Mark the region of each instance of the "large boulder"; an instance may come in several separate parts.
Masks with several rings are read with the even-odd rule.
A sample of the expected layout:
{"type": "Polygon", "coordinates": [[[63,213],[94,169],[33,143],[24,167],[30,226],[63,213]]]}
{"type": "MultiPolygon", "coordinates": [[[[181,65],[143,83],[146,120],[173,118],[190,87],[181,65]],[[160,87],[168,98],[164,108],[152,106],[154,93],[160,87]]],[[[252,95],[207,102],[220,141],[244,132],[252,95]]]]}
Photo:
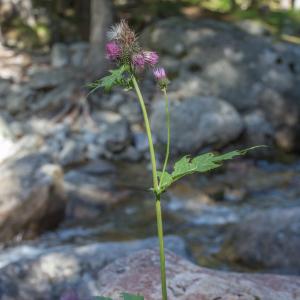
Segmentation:
{"type": "Polygon", "coordinates": [[[274,209],[253,213],[240,223],[233,226],[225,243],[224,250],[220,253],[233,262],[238,262],[250,267],[258,269],[262,267],[271,271],[281,270],[279,272],[294,273],[300,274],[300,258],[299,254],[300,244],[300,208],[288,208],[284,209],[274,209]]]}
{"type": "MultiPolygon", "coordinates": [[[[0,298],[3,300],[40,300],[49,300],[58,299],[65,291],[82,285],[92,283],[91,288],[97,278],[99,272],[108,264],[114,262],[117,258],[127,256],[137,251],[152,248],[156,248],[158,243],[157,238],[149,238],[144,240],[140,240],[123,242],[115,242],[97,243],[80,246],[69,245],[53,247],[46,247],[41,245],[35,246],[25,246],[15,249],[7,250],[3,253],[0,252],[0,298]]],[[[184,242],[181,238],[174,236],[169,236],[165,238],[166,248],[182,256],[187,256],[184,242]]]]}
{"type": "MultiPolygon", "coordinates": [[[[296,277],[269,275],[242,274],[217,271],[199,267],[167,251],[166,259],[167,263],[167,273],[168,299],[173,300],[215,300],[219,299],[230,300],[255,300],[259,299],[264,300],[293,300],[300,299],[300,278],[296,277]]],[[[120,299],[120,292],[126,292],[143,295],[146,300],[154,300],[161,299],[159,257],[157,251],[150,250],[146,250],[118,260],[98,272],[93,283],[89,282],[92,290],[86,282],[79,290],[79,299],[85,299],[83,295],[89,292],[99,295],[109,296],[116,300],[120,299]]]]}
{"type": "MultiPolygon", "coordinates": [[[[243,122],[236,110],[229,104],[213,97],[192,97],[182,102],[172,103],[170,108],[171,122],[171,139],[172,149],[179,152],[189,153],[197,151],[203,147],[211,145],[219,146],[223,146],[236,139],[242,131],[243,127],[243,122]]],[[[165,111],[163,102],[159,102],[154,108],[151,119],[152,126],[155,135],[159,141],[165,144],[167,139],[165,120],[165,111]]]]}
{"type": "Polygon", "coordinates": [[[46,155],[38,154],[31,154],[13,158],[3,163],[0,167],[0,188],[1,192],[0,201],[0,241],[6,241],[18,235],[23,236],[30,236],[43,230],[55,227],[63,219],[66,202],[66,198],[63,189],[63,173],[60,167],[51,163],[50,159],[46,155]]]}
{"type": "MultiPolygon", "coordinates": [[[[300,82],[299,67],[300,55],[299,46],[283,43],[275,43],[264,37],[250,34],[231,24],[209,19],[193,21],[182,18],[169,18],[148,27],[143,34],[143,42],[148,48],[157,49],[161,54],[161,63],[166,67],[172,81],[169,87],[169,98],[182,101],[191,97],[213,96],[220,98],[231,104],[242,114],[248,114],[260,109],[264,114],[263,118],[270,122],[274,128],[272,139],[279,147],[289,151],[298,151],[299,147],[296,141],[300,134],[300,107],[299,103],[300,91],[297,87],[300,82]]],[[[256,135],[252,133],[254,140],[256,135]]]]}

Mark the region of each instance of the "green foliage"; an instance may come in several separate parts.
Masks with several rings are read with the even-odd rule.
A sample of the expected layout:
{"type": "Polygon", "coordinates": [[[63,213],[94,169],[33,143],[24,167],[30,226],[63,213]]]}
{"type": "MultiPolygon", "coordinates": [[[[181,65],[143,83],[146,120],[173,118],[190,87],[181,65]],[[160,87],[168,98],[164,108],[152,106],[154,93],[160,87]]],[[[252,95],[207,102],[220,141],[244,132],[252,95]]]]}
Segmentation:
{"type": "Polygon", "coordinates": [[[107,92],[109,92],[113,87],[117,86],[121,86],[126,89],[130,89],[131,87],[131,79],[129,75],[129,73],[130,69],[128,65],[123,65],[119,68],[114,70],[110,70],[110,75],[103,77],[103,78],[96,81],[87,85],[88,88],[91,88],[90,94],[94,92],[98,89],[102,87],[107,92]]]}
{"type": "MultiPolygon", "coordinates": [[[[122,293],[123,300],[144,300],[144,297],[142,296],[129,294],[127,293],[122,293]]],[[[99,296],[95,297],[94,296],[93,300],[111,300],[113,299],[105,297],[99,296]]]]}
{"type": "Polygon", "coordinates": [[[161,171],[157,173],[160,181],[159,188],[159,192],[160,194],[166,190],[171,184],[183,177],[197,172],[201,173],[209,171],[217,168],[222,166],[223,162],[245,154],[249,151],[261,147],[266,147],[264,146],[257,146],[242,150],[236,150],[220,155],[212,153],[206,153],[198,156],[194,158],[188,157],[190,156],[185,156],[175,163],[173,172],[170,174],[166,171],[163,175],[161,171]]]}
{"type": "Polygon", "coordinates": [[[129,294],[127,293],[123,293],[122,296],[124,300],[144,300],[144,297],[142,296],[129,294]]]}

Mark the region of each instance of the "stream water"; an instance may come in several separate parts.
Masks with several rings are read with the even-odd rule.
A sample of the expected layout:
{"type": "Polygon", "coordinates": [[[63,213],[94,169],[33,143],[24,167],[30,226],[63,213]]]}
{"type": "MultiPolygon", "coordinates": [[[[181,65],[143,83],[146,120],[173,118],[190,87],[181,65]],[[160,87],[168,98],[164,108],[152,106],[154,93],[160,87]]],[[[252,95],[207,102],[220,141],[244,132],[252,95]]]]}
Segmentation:
{"type": "MultiPolygon", "coordinates": [[[[271,208],[297,207],[300,203],[300,160],[288,164],[263,161],[243,160],[228,163],[226,169],[206,175],[193,175],[186,180],[182,180],[163,196],[163,209],[165,234],[174,234],[183,238],[186,242],[191,259],[204,266],[228,270],[253,271],[227,261],[222,256],[221,249],[225,238],[232,225],[240,222],[250,213],[271,208]]],[[[131,190],[130,196],[124,201],[112,208],[99,212],[97,218],[88,220],[67,220],[56,233],[46,234],[44,238],[49,243],[68,243],[84,244],[95,241],[119,241],[156,236],[156,223],[154,205],[151,193],[146,191],[145,187],[151,185],[151,178],[148,171],[139,165],[132,165],[122,164],[118,166],[117,187],[131,190]]]]}
{"type": "MultiPolygon", "coordinates": [[[[232,225],[238,223],[250,213],[271,208],[295,207],[300,205],[300,161],[298,160],[290,164],[248,160],[244,159],[227,164],[227,168],[207,175],[193,175],[175,185],[163,198],[163,209],[165,234],[174,234],[180,236],[185,240],[192,259],[203,266],[214,267],[225,270],[254,271],[224,260],[220,252],[224,240],[232,225]]],[[[98,213],[97,217],[83,220],[67,219],[56,232],[45,234],[40,240],[52,245],[73,243],[82,244],[98,241],[120,241],[155,236],[156,230],[154,203],[150,192],[145,191],[145,187],[150,186],[151,182],[148,171],[139,165],[123,165],[118,166],[117,186],[131,190],[130,195],[120,203],[98,213]]]]}

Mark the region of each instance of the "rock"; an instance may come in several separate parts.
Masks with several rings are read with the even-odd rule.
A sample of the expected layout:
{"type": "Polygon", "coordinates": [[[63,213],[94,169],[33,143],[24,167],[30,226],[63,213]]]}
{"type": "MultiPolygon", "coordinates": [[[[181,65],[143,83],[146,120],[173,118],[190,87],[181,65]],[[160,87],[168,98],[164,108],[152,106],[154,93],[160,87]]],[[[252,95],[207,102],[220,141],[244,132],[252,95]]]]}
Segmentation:
{"type": "Polygon", "coordinates": [[[246,32],[251,34],[260,36],[267,35],[271,35],[271,33],[263,23],[259,21],[255,20],[251,20],[247,19],[249,20],[243,20],[238,22],[237,25],[239,27],[246,32]]]}
{"type": "Polygon", "coordinates": [[[244,117],[245,129],[245,133],[246,143],[249,145],[267,145],[272,144],[272,142],[274,138],[274,129],[272,125],[267,121],[262,111],[257,110],[247,114],[244,117]]]}
{"type": "Polygon", "coordinates": [[[135,101],[129,101],[131,102],[121,104],[119,108],[119,113],[126,118],[129,122],[133,123],[137,123],[141,122],[142,118],[142,115],[141,110],[139,104],[135,101]]]}
{"type": "Polygon", "coordinates": [[[74,72],[72,72],[72,70],[64,68],[60,68],[62,69],[55,69],[44,71],[33,73],[30,78],[30,87],[36,90],[46,89],[50,89],[55,87],[60,86],[64,87],[64,83],[74,77],[74,72]]]}
{"type": "Polygon", "coordinates": [[[13,135],[8,122],[7,119],[8,119],[7,116],[2,114],[1,116],[0,114],[0,138],[3,139],[7,139],[12,140],[14,136],[13,135]]]}
{"type": "Polygon", "coordinates": [[[67,172],[65,178],[64,186],[69,199],[67,210],[67,217],[80,219],[97,217],[100,211],[118,204],[128,199],[130,194],[128,190],[123,188],[117,188],[115,184],[115,174],[114,169],[110,168],[107,169],[107,163],[102,167],[104,161],[95,162],[95,169],[93,172],[90,167],[83,167],[67,172]],[[98,171],[95,170],[97,165],[98,171]]]}
{"type": "Polygon", "coordinates": [[[61,43],[57,43],[53,45],[51,52],[51,63],[53,67],[58,67],[56,68],[63,67],[69,64],[70,57],[69,50],[67,46],[67,45],[61,43]]]}
{"type": "MultiPolygon", "coordinates": [[[[269,139],[276,141],[276,145],[286,151],[298,151],[297,141],[300,134],[299,130],[300,110],[299,100],[300,90],[295,88],[300,84],[300,54],[299,47],[284,43],[273,43],[270,39],[263,36],[265,29],[260,25],[248,20],[239,26],[235,26],[231,24],[208,19],[196,21],[192,21],[177,17],[166,19],[146,28],[142,40],[144,44],[150,48],[161,49],[161,63],[166,62],[166,67],[170,66],[170,71],[166,69],[173,80],[169,88],[170,99],[182,101],[191,97],[213,96],[222,99],[230,104],[241,113],[249,116],[259,110],[264,114],[264,118],[274,129],[269,139]],[[183,51],[176,52],[176,44],[182,44],[183,51]],[[250,34],[240,29],[246,27],[250,34]]],[[[256,139],[256,134],[248,129],[247,140],[252,141],[256,139]]]]}
{"type": "Polygon", "coordinates": [[[71,59],[71,64],[76,67],[81,67],[86,65],[88,56],[89,44],[84,42],[79,42],[71,45],[69,51],[70,51],[71,59]]]}
{"type": "Polygon", "coordinates": [[[300,243],[300,238],[299,234],[300,226],[300,208],[287,208],[283,209],[272,209],[253,213],[241,222],[233,227],[230,232],[224,247],[223,255],[227,256],[230,261],[237,261],[253,268],[259,268],[263,267],[272,271],[279,269],[282,272],[299,274],[300,266],[300,258],[298,254],[300,243]]]}
{"type": "MultiPolygon", "coordinates": [[[[171,129],[172,133],[171,138],[172,149],[174,149],[178,152],[190,153],[194,153],[198,151],[203,147],[214,144],[219,146],[224,145],[236,139],[242,131],[243,127],[243,123],[241,118],[235,109],[229,104],[213,97],[202,97],[198,98],[192,97],[181,103],[175,103],[170,107],[171,123],[171,129]]],[[[160,102],[154,109],[151,118],[151,122],[154,133],[160,142],[166,144],[165,114],[164,103],[160,102]]]]}
{"type": "MultiPolygon", "coordinates": [[[[0,299],[7,300],[17,299],[22,300],[41,299],[46,300],[59,299],[59,297],[74,286],[80,286],[82,283],[93,282],[94,278],[101,269],[118,258],[123,257],[140,250],[157,247],[157,238],[149,238],[149,239],[125,242],[114,242],[98,243],[81,246],[68,245],[50,248],[32,247],[27,247],[27,249],[12,249],[11,254],[8,249],[5,254],[0,255],[0,262],[3,260],[9,260],[19,255],[19,260],[14,259],[6,265],[2,264],[0,276],[0,299]]],[[[187,256],[184,242],[181,238],[174,236],[170,236],[165,239],[167,249],[173,251],[179,255],[187,256]]]]}
{"type": "Polygon", "coordinates": [[[63,219],[66,200],[63,190],[63,173],[59,166],[50,164],[49,158],[44,155],[34,154],[14,158],[7,161],[0,166],[1,189],[0,208],[0,240],[5,241],[10,240],[18,234],[25,236],[30,236],[40,232],[43,230],[55,227],[63,219]]]}
{"type": "Polygon", "coordinates": [[[40,95],[35,102],[31,103],[30,107],[31,111],[36,112],[45,112],[49,114],[49,113],[53,112],[62,111],[65,105],[70,104],[72,98],[75,92],[76,88],[76,84],[72,82],[68,83],[66,83],[58,86],[47,93],[43,94],[40,95]]]}
{"type": "Polygon", "coordinates": [[[22,86],[16,85],[17,86],[13,86],[10,92],[6,97],[6,107],[7,111],[13,115],[20,113],[24,113],[25,112],[27,107],[27,103],[32,99],[33,95],[32,91],[27,87],[26,86],[22,86]]]}
{"type": "Polygon", "coordinates": [[[111,113],[106,113],[108,114],[102,115],[103,119],[102,119],[105,123],[99,136],[97,143],[105,148],[108,152],[113,153],[119,153],[126,149],[125,148],[131,144],[131,138],[132,140],[130,128],[128,122],[121,116],[117,114],[111,113]]]}
{"type": "MultiPolygon", "coordinates": [[[[253,300],[257,299],[266,300],[295,300],[300,298],[300,278],[296,277],[269,275],[257,275],[241,273],[234,273],[211,270],[199,267],[167,251],[166,255],[167,269],[167,275],[168,299],[173,300],[204,300],[221,299],[236,300],[240,299],[247,300],[253,300]]],[[[142,295],[148,300],[154,300],[161,299],[161,293],[159,260],[158,251],[150,250],[144,250],[133,254],[129,257],[121,258],[101,270],[95,275],[94,280],[87,280],[77,289],[77,293],[84,299],[84,295],[104,295],[113,299],[120,299],[120,293],[125,291],[130,293],[142,295]]]]}
{"type": "Polygon", "coordinates": [[[61,152],[59,153],[58,158],[59,161],[62,166],[68,166],[77,164],[82,163],[86,160],[85,151],[85,146],[82,142],[73,140],[68,140],[66,141],[65,141],[61,152]]]}

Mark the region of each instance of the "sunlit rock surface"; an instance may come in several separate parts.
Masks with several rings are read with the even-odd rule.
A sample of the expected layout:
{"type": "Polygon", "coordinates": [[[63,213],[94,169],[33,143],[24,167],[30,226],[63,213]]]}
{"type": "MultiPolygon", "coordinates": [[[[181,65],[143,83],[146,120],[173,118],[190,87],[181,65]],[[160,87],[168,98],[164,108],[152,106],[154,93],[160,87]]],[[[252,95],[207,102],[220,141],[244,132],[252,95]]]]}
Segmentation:
{"type": "MultiPolygon", "coordinates": [[[[168,291],[168,299],[173,300],[208,300],[217,299],[236,300],[240,299],[247,300],[296,300],[300,299],[300,277],[268,275],[258,275],[243,273],[236,273],[224,272],[202,268],[191,263],[168,252],[166,258],[167,263],[168,291]]],[[[143,295],[148,300],[154,300],[161,299],[161,295],[159,265],[159,257],[158,252],[149,250],[134,254],[126,258],[120,259],[111,264],[97,274],[96,279],[93,284],[96,294],[110,296],[116,300],[120,299],[120,292],[126,291],[131,293],[143,295]]],[[[88,285],[84,285],[77,294],[82,295],[85,293],[84,288],[88,289],[88,285]]]]}
{"type": "MultiPolygon", "coordinates": [[[[85,292],[94,292],[94,283],[97,278],[99,272],[108,264],[114,262],[117,258],[126,256],[142,249],[157,248],[158,243],[157,238],[148,238],[150,239],[124,242],[117,242],[97,243],[81,246],[67,245],[63,246],[43,248],[41,244],[39,247],[21,247],[13,249],[0,254],[0,298],[4,300],[30,300],[34,299],[49,300],[58,299],[66,291],[70,289],[75,289],[85,284],[89,285],[91,289],[85,292]]],[[[165,239],[166,244],[166,248],[182,256],[187,256],[184,243],[181,238],[174,236],[170,236],[165,239]]]]}
{"type": "Polygon", "coordinates": [[[0,188],[1,192],[0,205],[0,241],[6,241],[12,239],[17,235],[24,236],[32,236],[45,230],[55,227],[63,219],[66,202],[66,197],[63,188],[63,174],[62,170],[58,165],[52,164],[50,158],[44,155],[34,154],[29,154],[9,160],[4,163],[0,166],[0,188]]]}

